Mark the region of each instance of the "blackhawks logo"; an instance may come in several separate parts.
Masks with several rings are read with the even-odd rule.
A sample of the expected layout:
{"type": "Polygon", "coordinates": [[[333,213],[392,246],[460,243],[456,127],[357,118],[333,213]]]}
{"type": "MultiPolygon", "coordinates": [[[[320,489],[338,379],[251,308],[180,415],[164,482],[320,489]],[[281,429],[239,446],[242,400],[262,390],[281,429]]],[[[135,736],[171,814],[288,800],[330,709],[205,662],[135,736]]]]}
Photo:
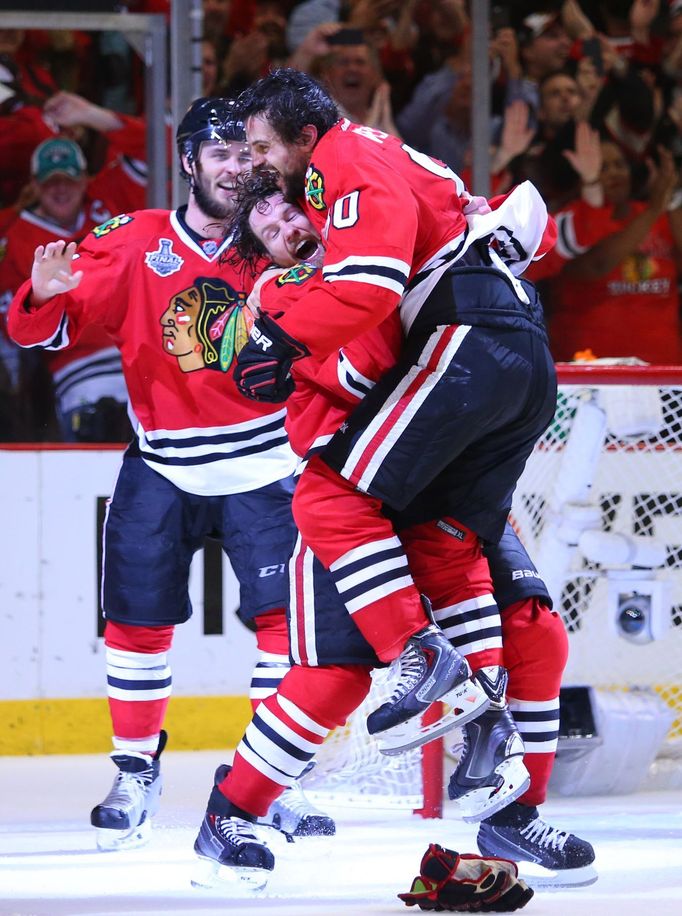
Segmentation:
{"type": "Polygon", "coordinates": [[[275,286],[280,287],[290,283],[300,285],[316,273],[316,268],[308,265],[296,265],[278,277],[275,282],[275,286]]]}
{"type": "Polygon", "coordinates": [[[247,341],[254,317],[246,306],[246,295],[220,279],[200,277],[189,287],[179,291],[171,297],[168,306],[160,318],[162,329],[162,342],[165,352],[176,358],[182,372],[192,372],[204,368],[217,370],[224,373],[229,370],[235,357],[247,341]]]}
{"type": "Polygon", "coordinates": [[[305,183],[305,197],[307,202],[316,210],[320,211],[326,209],[326,204],[323,198],[324,192],[324,182],[323,175],[311,164],[306,172],[305,183]]]}

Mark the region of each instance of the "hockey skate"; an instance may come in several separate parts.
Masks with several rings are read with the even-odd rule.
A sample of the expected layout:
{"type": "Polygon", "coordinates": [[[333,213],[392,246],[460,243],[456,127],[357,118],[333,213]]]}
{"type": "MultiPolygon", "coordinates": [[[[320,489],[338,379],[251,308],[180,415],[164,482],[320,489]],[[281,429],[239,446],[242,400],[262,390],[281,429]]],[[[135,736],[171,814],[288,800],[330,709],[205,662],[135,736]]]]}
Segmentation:
{"type": "Polygon", "coordinates": [[[555,888],[585,886],[596,882],[598,875],[593,865],[595,854],[591,844],[570,833],[551,826],[540,817],[537,808],[515,802],[482,822],[479,828],[477,843],[481,854],[485,856],[499,856],[512,859],[519,863],[519,871],[531,886],[555,888]]]}
{"type": "Polygon", "coordinates": [[[135,752],[126,753],[114,752],[110,755],[119,770],[110,791],[102,803],[93,808],[90,817],[91,824],[96,828],[96,846],[103,851],[136,848],[148,842],[151,834],[151,818],[158,810],[162,786],[159,758],[166,744],[167,736],[166,731],[161,731],[159,742],[155,757],[135,752]]]}
{"type": "Polygon", "coordinates": [[[336,827],[333,819],[318,809],[309,801],[305,795],[300,782],[296,781],[291,787],[284,790],[281,794],[271,805],[266,815],[258,820],[259,825],[271,827],[278,830],[286,836],[288,842],[292,842],[299,838],[320,837],[330,837],[335,835],[336,827]]]}
{"type": "Polygon", "coordinates": [[[459,725],[463,725],[482,713],[490,703],[489,697],[476,681],[471,678],[471,671],[465,658],[457,652],[440,629],[432,623],[411,637],[397,661],[399,668],[398,682],[390,699],[367,717],[368,732],[377,738],[380,751],[387,755],[394,755],[429,742],[459,725]],[[424,725],[419,716],[437,699],[447,705],[443,716],[432,724],[424,725]]]}
{"type": "Polygon", "coordinates": [[[463,820],[468,823],[477,822],[499,811],[526,791],[530,783],[530,776],[523,762],[524,745],[507,705],[505,697],[507,678],[506,669],[495,666],[482,669],[473,676],[490,698],[490,706],[477,719],[466,724],[463,729],[464,747],[458,764],[449,781],[448,794],[450,799],[457,800],[463,820]]]}
{"type": "Polygon", "coordinates": [[[250,892],[257,892],[265,888],[275,864],[274,856],[265,842],[256,835],[253,828],[256,818],[233,805],[216,787],[227,775],[229,768],[223,764],[216,771],[214,785],[209,800],[206,812],[193,848],[199,860],[191,881],[194,887],[213,887],[221,883],[230,883],[234,888],[250,892]]]}

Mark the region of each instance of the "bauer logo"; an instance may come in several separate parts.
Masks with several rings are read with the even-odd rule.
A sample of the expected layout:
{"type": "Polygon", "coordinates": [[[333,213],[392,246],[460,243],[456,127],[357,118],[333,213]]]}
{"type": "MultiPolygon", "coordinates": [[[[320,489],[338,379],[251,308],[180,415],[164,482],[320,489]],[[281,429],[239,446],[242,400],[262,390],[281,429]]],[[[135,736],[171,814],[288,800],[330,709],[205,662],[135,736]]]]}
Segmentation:
{"type": "Polygon", "coordinates": [[[513,570],[511,574],[512,581],[514,581],[525,578],[529,578],[540,579],[540,575],[536,570],[526,569],[519,569],[517,570],[513,570]]]}

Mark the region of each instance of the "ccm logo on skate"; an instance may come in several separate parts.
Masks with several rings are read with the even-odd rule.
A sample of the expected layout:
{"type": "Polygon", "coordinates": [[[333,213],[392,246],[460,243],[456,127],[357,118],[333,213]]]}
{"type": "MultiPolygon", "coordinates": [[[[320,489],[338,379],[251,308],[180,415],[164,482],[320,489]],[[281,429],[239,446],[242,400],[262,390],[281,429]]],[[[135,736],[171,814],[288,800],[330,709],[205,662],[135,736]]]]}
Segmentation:
{"type": "Polygon", "coordinates": [[[537,571],[528,569],[524,569],[520,570],[513,570],[511,575],[512,581],[524,578],[533,578],[540,579],[540,575],[537,571]]]}
{"type": "Polygon", "coordinates": [[[259,568],[258,577],[261,578],[268,577],[280,573],[284,573],[285,569],[285,564],[283,563],[259,568]]]}

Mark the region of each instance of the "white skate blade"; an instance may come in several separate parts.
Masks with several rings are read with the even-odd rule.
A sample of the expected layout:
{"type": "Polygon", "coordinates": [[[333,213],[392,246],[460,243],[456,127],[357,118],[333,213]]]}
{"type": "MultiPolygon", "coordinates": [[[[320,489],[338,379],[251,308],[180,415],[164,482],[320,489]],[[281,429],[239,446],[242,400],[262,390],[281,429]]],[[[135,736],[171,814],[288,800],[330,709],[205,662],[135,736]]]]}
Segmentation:
{"type": "Polygon", "coordinates": [[[517,861],[519,876],[528,884],[535,889],[541,889],[550,891],[588,886],[598,881],[598,873],[592,864],[578,868],[568,869],[549,869],[538,864],[524,861],[517,861]]]}
{"type": "Polygon", "coordinates": [[[145,845],[150,841],[152,829],[151,820],[148,816],[143,822],[134,828],[123,830],[95,827],[95,832],[97,848],[101,851],[112,851],[132,849],[145,845]]]}
{"type": "Polygon", "coordinates": [[[530,776],[523,762],[523,758],[519,755],[505,759],[495,768],[494,773],[503,778],[503,784],[498,788],[488,786],[472,790],[456,800],[462,819],[466,823],[476,823],[502,809],[526,792],[530,784],[530,776]]]}
{"type": "Polygon", "coordinates": [[[263,869],[244,867],[231,867],[222,865],[214,860],[199,856],[191,878],[192,887],[203,888],[228,887],[236,892],[250,895],[257,893],[265,889],[272,872],[263,869]]]}
{"type": "Polygon", "coordinates": [[[445,704],[446,710],[440,719],[428,725],[424,725],[421,720],[421,715],[416,715],[404,722],[375,734],[380,752],[385,755],[392,756],[423,745],[472,720],[484,712],[490,705],[490,699],[477,682],[468,678],[437,700],[445,704]]]}

